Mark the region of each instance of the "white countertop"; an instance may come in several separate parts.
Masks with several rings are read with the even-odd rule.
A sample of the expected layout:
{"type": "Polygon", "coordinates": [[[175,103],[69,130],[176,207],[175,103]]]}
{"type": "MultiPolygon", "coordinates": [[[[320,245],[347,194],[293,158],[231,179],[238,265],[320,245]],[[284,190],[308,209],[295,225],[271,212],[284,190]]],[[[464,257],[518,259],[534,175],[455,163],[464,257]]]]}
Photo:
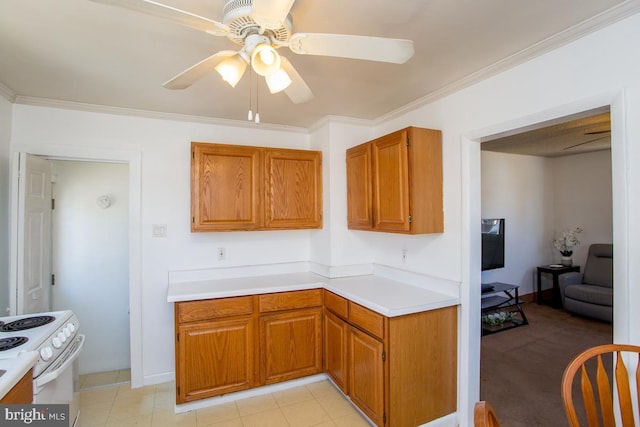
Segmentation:
{"type": "Polygon", "coordinates": [[[174,302],[228,297],[320,288],[326,289],[388,317],[392,317],[440,308],[459,304],[459,298],[448,294],[437,292],[374,275],[365,275],[330,279],[310,272],[279,274],[249,277],[182,282],[169,282],[167,301],[174,302]]]}
{"type": "Polygon", "coordinates": [[[0,369],[6,371],[0,378],[0,398],[5,396],[35,364],[39,357],[38,351],[30,351],[22,353],[16,357],[4,359],[0,359],[0,369]]]}

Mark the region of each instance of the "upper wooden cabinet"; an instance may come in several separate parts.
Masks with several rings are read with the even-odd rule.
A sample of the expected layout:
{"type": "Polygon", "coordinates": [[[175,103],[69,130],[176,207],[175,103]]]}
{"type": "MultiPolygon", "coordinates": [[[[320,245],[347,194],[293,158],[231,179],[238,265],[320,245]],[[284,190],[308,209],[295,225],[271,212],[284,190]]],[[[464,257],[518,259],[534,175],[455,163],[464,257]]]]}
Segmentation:
{"type": "Polygon", "coordinates": [[[347,150],[347,182],[348,228],[354,229],[413,234],[440,233],[444,231],[442,191],[442,151],[440,131],[413,127],[409,127],[354,147],[347,150]]]}
{"type": "Polygon", "coordinates": [[[265,224],[267,228],[322,228],[322,191],[321,152],[313,151],[282,149],[265,149],[265,166],[266,190],[265,194],[266,208],[265,224]]]}
{"type": "Polygon", "coordinates": [[[263,188],[263,165],[262,150],[254,147],[199,143],[192,143],[191,188],[192,231],[215,231],[260,229],[263,224],[262,196],[263,188]]]}
{"type": "Polygon", "coordinates": [[[192,142],[191,191],[192,231],[226,231],[317,228],[322,228],[322,191],[321,152],[317,151],[282,149],[192,142]]]}

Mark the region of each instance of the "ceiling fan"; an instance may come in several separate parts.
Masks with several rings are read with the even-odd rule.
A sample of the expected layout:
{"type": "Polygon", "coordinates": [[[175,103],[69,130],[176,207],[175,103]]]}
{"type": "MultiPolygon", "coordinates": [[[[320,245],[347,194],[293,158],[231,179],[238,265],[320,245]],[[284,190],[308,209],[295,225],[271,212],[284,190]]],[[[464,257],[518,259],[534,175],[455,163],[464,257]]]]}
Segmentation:
{"type": "Polygon", "coordinates": [[[291,101],[297,104],[310,101],[314,96],[311,90],[289,61],[276,50],[285,47],[295,54],[339,57],[401,64],[412,58],[414,51],[413,42],[409,40],[350,35],[317,33],[292,33],[292,21],[290,12],[295,0],[230,0],[224,5],[222,23],[150,0],[92,0],[96,2],[113,5],[168,19],[179,24],[197,29],[215,36],[224,36],[242,47],[238,50],[225,50],[213,54],[164,83],[164,87],[170,89],[184,89],[214,71],[218,72],[227,83],[235,88],[249,64],[258,75],[264,76],[271,94],[284,90],[291,101]]]}

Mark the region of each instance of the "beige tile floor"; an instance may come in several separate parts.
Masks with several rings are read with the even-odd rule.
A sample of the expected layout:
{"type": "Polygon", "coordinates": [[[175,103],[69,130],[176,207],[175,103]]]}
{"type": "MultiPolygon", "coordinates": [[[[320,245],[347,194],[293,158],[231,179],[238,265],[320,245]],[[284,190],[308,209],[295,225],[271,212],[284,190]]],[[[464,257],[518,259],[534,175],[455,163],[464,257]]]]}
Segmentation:
{"type": "Polygon", "coordinates": [[[179,414],[174,414],[175,386],[173,382],[131,390],[130,383],[124,383],[84,389],[80,395],[80,427],[130,426],[227,427],[370,427],[369,423],[328,380],[206,408],[179,414]]]}
{"type": "Polygon", "coordinates": [[[124,370],[117,370],[84,375],[80,375],[79,381],[81,390],[104,386],[130,382],[131,378],[130,373],[130,369],[126,369],[124,370]]]}

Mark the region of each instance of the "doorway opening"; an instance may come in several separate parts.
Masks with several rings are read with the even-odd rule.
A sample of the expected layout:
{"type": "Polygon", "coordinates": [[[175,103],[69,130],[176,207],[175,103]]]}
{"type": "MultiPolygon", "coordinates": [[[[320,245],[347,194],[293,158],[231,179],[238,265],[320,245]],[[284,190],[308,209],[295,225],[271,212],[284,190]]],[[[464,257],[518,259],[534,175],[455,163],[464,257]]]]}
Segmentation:
{"type": "Polygon", "coordinates": [[[583,268],[590,243],[613,243],[613,213],[611,137],[610,115],[608,106],[509,131],[501,134],[482,138],[480,142],[481,218],[507,218],[504,268],[482,272],[481,283],[503,282],[519,286],[524,308],[531,325],[482,338],[481,353],[480,399],[491,401],[505,424],[523,419],[534,420],[541,426],[565,417],[559,396],[551,391],[557,389],[565,366],[582,348],[614,341],[612,325],[589,319],[575,318],[562,310],[536,304],[536,267],[560,263],[560,254],[550,242],[564,230],[580,227],[584,230],[579,237],[582,243],[574,248],[574,263],[583,268]],[[536,403],[526,399],[529,395],[536,395],[536,403]],[[526,390],[526,396],[518,392],[520,386],[526,390]],[[507,384],[516,377],[518,383],[507,384]]]}
{"type": "MultiPolygon", "coordinates": [[[[138,388],[144,385],[142,361],[142,326],[141,269],[141,173],[142,157],[140,152],[128,150],[110,150],[82,147],[50,146],[31,147],[27,150],[30,155],[50,160],[91,161],[101,163],[123,163],[128,165],[128,233],[127,237],[128,271],[129,319],[130,372],[132,388],[138,388]]],[[[12,313],[17,314],[16,297],[19,293],[18,272],[20,264],[18,260],[19,235],[17,231],[19,227],[13,226],[11,231],[10,276],[11,307],[12,313]]],[[[18,224],[18,209],[19,179],[12,179],[12,224],[18,224]]],[[[26,157],[24,152],[12,152],[12,176],[17,178],[19,174],[20,157],[26,157]]]]}
{"type": "Polygon", "coordinates": [[[87,340],[79,359],[80,387],[85,388],[130,380],[129,268],[128,238],[129,224],[129,167],[127,163],[59,160],[52,160],[53,198],[51,252],[52,273],[56,279],[51,291],[51,307],[53,311],[71,309],[78,318],[87,340]]]}

